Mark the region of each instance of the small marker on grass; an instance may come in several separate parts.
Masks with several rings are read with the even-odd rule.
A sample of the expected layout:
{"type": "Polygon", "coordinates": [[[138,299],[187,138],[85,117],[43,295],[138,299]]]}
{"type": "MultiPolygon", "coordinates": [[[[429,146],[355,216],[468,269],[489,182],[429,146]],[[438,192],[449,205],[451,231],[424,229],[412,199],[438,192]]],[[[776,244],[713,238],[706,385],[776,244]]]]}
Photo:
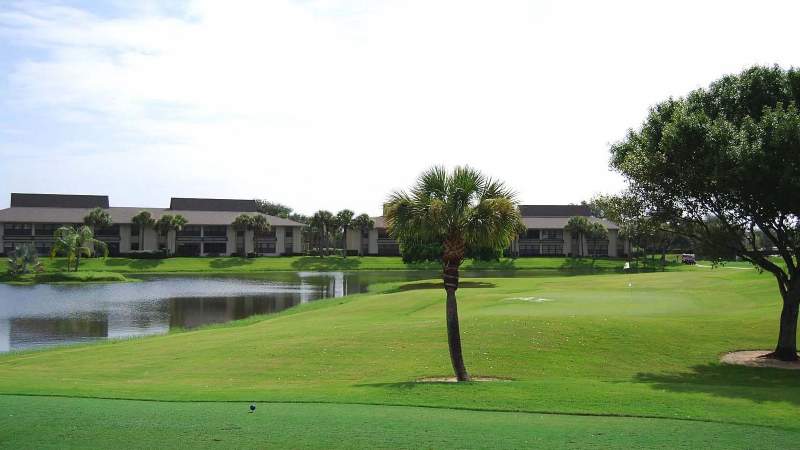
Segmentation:
{"type": "Polygon", "coordinates": [[[250,404],[249,409],[249,413],[254,413],[256,409],[256,405],[254,404],[250,404]]]}

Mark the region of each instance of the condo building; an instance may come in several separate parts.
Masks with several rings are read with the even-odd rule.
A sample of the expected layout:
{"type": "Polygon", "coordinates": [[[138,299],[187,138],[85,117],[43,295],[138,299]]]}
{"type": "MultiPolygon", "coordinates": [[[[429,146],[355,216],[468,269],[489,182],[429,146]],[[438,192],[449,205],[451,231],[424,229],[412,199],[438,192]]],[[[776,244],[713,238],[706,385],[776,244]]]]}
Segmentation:
{"type": "Polygon", "coordinates": [[[238,231],[231,225],[239,214],[258,215],[255,200],[188,198],[172,198],[169,208],[131,207],[110,206],[108,196],[98,195],[76,195],[11,193],[10,208],[0,210],[0,248],[6,255],[18,244],[33,243],[40,254],[49,254],[53,244],[55,230],[64,225],[80,225],[91,210],[98,207],[108,212],[113,222],[111,227],[95,230],[95,238],[108,244],[110,256],[152,250],[167,249],[169,253],[182,256],[227,256],[244,251],[266,256],[299,254],[303,252],[302,230],[306,225],[276,216],[264,215],[271,226],[268,232],[254,234],[253,230],[238,231]],[[141,229],[131,219],[141,211],[148,211],[155,221],[164,215],[182,215],[188,223],[180,231],[171,230],[166,236],[160,235],[152,226],[141,229]]]}
{"type": "MultiPolygon", "coordinates": [[[[594,217],[586,205],[520,205],[519,209],[526,231],[515,239],[507,251],[508,256],[564,256],[619,257],[629,255],[630,245],[626,240],[620,239],[618,225],[610,221],[594,217]],[[593,222],[600,222],[608,231],[608,238],[601,240],[591,240],[583,236],[575,236],[564,229],[572,216],[582,216],[593,222]]],[[[352,253],[360,252],[365,255],[395,256],[400,254],[399,244],[388,233],[384,217],[373,217],[374,226],[371,230],[351,231],[347,241],[348,251],[352,253]]]]}

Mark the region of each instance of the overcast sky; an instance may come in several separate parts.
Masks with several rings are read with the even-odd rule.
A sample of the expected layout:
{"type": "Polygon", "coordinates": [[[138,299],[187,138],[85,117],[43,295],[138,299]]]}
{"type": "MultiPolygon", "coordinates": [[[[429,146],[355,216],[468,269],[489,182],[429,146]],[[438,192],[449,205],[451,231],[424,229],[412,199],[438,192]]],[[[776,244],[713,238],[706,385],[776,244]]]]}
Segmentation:
{"type": "Polygon", "coordinates": [[[287,204],[302,212],[348,208],[376,215],[390,191],[409,186],[423,169],[435,164],[468,164],[509,183],[523,203],[549,204],[579,202],[597,193],[619,191],[623,181],[608,169],[608,145],[624,136],[626,130],[641,123],[650,106],[670,96],[680,96],[715,79],[754,64],[800,65],[797,25],[800,2],[672,1],[655,2],[495,1],[229,1],[145,2],[145,1],[0,2],[0,208],[8,205],[8,192],[109,194],[115,206],[167,206],[170,196],[262,198],[287,204]]]}

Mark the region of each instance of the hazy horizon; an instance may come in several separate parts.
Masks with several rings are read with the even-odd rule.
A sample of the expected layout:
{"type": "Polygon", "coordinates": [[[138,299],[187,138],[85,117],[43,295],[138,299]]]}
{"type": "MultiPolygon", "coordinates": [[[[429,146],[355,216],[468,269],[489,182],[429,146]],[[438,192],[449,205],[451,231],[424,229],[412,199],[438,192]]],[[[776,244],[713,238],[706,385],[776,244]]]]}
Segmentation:
{"type": "Polygon", "coordinates": [[[112,206],[168,207],[170,197],[259,198],[285,204],[302,213],[346,208],[376,216],[390,191],[407,188],[421,171],[433,165],[470,165],[516,189],[521,204],[576,204],[600,192],[618,192],[623,180],[608,169],[608,147],[643,121],[649,107],[756,64],[800,66],[795,23],[800,4],[786,1],[751,2],[581,2],[513,1],[498,3],[456,2],[321,0],[253,2],[178,1],[174,2],[66,1],[11,2],[0,6],[0,158],[0,207],[8,207],[10,192],[110,195],[112,206]]]}

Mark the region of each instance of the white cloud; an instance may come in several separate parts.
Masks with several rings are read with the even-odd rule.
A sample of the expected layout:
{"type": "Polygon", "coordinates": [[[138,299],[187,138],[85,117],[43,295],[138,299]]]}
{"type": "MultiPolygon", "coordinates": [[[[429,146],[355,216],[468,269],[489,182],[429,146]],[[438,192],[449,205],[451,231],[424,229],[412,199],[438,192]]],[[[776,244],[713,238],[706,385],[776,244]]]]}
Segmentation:
{"type": "Polygon", "coordinates": [[[22,168],[31,161],[22,157],[19,168],[1,170],[0,191],[85,191],[109,192],[116,204],[163,204],[169,195],[271,198],[302,210],[351,208],[376,213],[390,190],[408,186],[419,171],[432,164],[471,164],[507,181],[527,203],[577,202],[597,192],[619,189],[620,179],[607,171],[607,145],[642,120],[649,105],[755,63],[800,64],[792,20],[800,12],[793,2],[767,2],[756,8],[745,2],[674,2],[656,5],[649,2],[367,2],[326,0],[322,1],[190,2],[168,17],[156,1],[114,18],[63,6],[23,4],[0,9],[0,35],[14,48],[35,56],[8,55],[12,69],[5,77],[7,111],[26,117],[25,123],[0,124],[0,155],[8,159],[19,153],[19,146],[37,146],[33,153],[51,163],[35,169],[39,177],[32,181],[22,168]],[[4,135],[2,130],[23,127],[34,137],[4,135]],[[60,130],[49,141],[40,134],[51,128],[60,130]],[[65,168],[75,178],[63,182],[65,168]]]}

